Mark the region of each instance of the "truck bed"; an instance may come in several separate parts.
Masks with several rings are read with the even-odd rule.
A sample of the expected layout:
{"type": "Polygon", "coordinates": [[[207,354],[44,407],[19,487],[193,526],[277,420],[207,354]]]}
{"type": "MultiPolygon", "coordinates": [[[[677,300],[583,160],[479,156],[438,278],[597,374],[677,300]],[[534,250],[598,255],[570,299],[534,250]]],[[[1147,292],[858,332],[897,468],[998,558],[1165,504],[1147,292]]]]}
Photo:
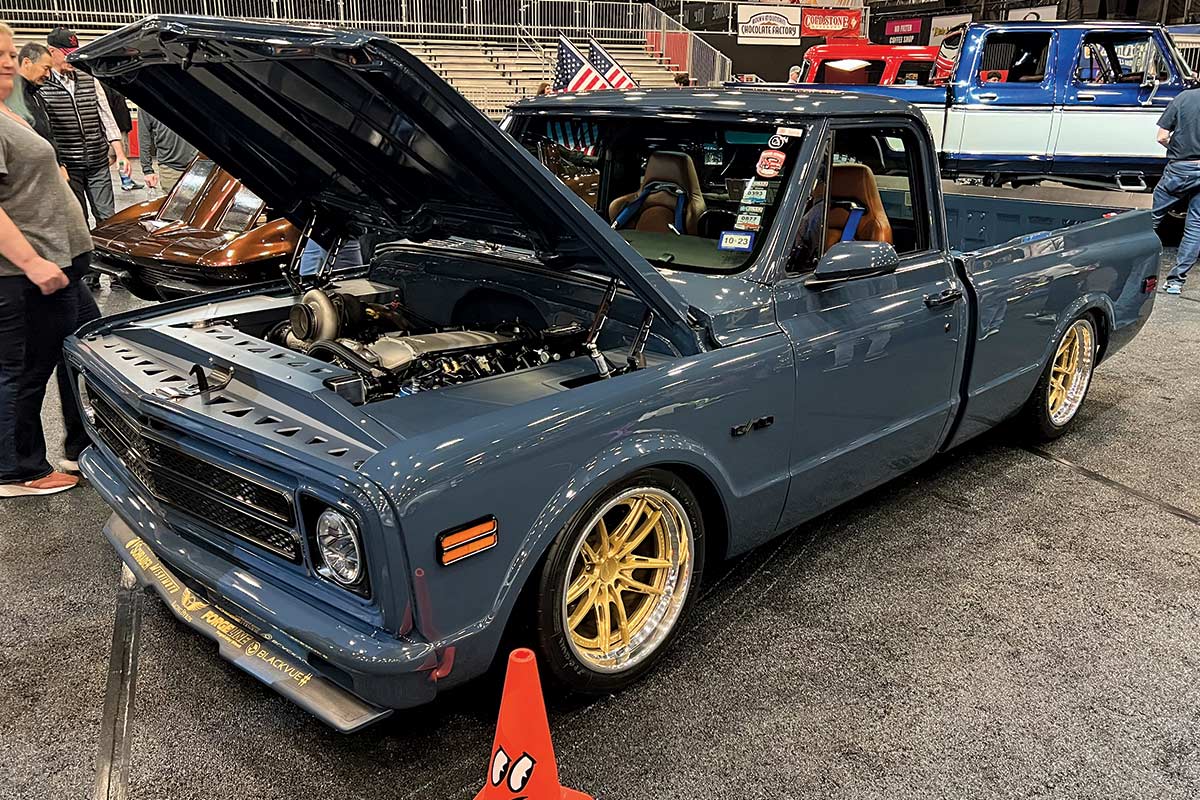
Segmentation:
{"type": "Polygon", "coordinates": [[[1161,244],[1151,225],[1148,195],[1111,192],[1093,192],[1057,187],[1030,187],[1017,191],[948,184],[944,187],[949,242],[963,279],[976,301],[965,414],[949,446],[987,430],[1022,405],[1033,389],[1064,327],[1081,314],[1092,313],[1100,330],[1101,359],[1116,352],[1132,338],[1150,316],[1154,299],[1154,285],[1146,280],[1158,275],[1161,244]]]}

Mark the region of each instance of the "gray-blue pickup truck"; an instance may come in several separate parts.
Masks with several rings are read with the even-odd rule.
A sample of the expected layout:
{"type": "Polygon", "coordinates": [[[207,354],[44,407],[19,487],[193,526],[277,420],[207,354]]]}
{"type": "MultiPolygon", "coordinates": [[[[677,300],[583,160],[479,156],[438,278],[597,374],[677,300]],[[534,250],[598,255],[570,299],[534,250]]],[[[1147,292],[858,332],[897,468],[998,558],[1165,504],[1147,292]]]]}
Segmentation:
{"type": "Polygon", "coordinates": [[[206,18],[153,17],[82,48],[72,58],[198,147],[335,256],[345,238],[369,233],[382,241],[366,265],[302,276],[294,263],[280,280],[137,310],[91,323],[68,342],[67,355],[94,443],[80,459],[89,481],[114,510],[104,533],[137,579],[157,592],[181,621],[217,643],[221,655],[339,729],[350,731],[485,672],[505,642],[529,642],[553,682],[579,692],[613,692],[651,669],[683,627],[707,566],[760,544],[1010,418],[1030,437],[1056,438],[1073,425],[1097,366],[1129,342],[1150,316],[1161,249],[1146,212],[1057,203],[1026,203],[942,192],[935,149],[921,111],[896,99],[825,92],[668,90],[556,95],[518,104],[498,129],[418,59],[381,35],[206,18]]]}

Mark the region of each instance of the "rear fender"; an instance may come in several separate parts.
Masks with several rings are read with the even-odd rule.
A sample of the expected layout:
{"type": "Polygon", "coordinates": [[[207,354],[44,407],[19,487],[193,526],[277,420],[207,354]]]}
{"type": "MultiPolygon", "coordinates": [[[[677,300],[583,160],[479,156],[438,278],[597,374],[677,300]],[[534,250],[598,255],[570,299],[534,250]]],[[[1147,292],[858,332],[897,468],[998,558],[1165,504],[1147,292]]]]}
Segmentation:
{"type": "Polygon", "coordinates": [[[1047,343],[1039,361],[1040,368],[1036,374],[1040,375],[1054,355],[1058,345],[1070,324],[1082,315],[1090,311],[1098,312],[1102,317],[1102,329],[1098,331],[1101,337],[1100,347],[1104,344],[1103,337],[1114,328],[1115,310],[1111,297],[1101,292],[1093,292],[1081,296],[1064,309],[1047,343]]]}

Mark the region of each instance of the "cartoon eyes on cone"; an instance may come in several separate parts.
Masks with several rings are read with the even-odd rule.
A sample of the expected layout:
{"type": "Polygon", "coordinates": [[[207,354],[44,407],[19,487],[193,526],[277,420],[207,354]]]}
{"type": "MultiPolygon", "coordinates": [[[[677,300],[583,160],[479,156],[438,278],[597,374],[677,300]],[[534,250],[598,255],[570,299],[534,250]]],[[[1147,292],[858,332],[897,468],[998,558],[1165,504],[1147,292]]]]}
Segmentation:
{"type": "Polygon", "coordinates": [[[514,793],[524,790],[532,775],[536,762],[528,753],[524,753],[513,763],[503,747],[498,747],[492,761],[490,778],[493,786],[498,786],[507,778],[507,785],[509,790],[514,793]]]}

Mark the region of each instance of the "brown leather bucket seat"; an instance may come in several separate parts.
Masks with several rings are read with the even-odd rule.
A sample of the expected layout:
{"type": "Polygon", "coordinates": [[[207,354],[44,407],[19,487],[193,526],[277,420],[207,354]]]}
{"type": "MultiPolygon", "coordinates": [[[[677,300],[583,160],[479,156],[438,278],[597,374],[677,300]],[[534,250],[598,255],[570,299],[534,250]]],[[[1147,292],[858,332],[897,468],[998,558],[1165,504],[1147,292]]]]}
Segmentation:
{"type": "Polygon", "coordinates": [[[832,167],[831,174],[830,204],[827,216],[825,244],[826,250],[841,239],[851,211],[844,206],[848,200],[865,209],[855,231],[854,240],[893,243],[892,227],[886,215],[872,170],[863,164],[837,164],[832,167]]]}
{"type": "MultiPolygon", "coordinates": [[[[609,205],[609,221],[616,221],[622,210],[637,199],[649,184],[663,182],[676,185],[684,191],[684,197],[679,201],[684,203],[684,229],[680,233],[696,235],[699,219],[706,209],[698,175],[692,159],[685,153],[664,151],[653,153],[649,158],[641,186],[638,191],[615,198],[609,205]]],[[[676,218],[677,198],[675,192],[663,190],[651,192],[645,198],[633,219],[627,221],[620,227],[651,232],[669,232],[676,218]]]]}

